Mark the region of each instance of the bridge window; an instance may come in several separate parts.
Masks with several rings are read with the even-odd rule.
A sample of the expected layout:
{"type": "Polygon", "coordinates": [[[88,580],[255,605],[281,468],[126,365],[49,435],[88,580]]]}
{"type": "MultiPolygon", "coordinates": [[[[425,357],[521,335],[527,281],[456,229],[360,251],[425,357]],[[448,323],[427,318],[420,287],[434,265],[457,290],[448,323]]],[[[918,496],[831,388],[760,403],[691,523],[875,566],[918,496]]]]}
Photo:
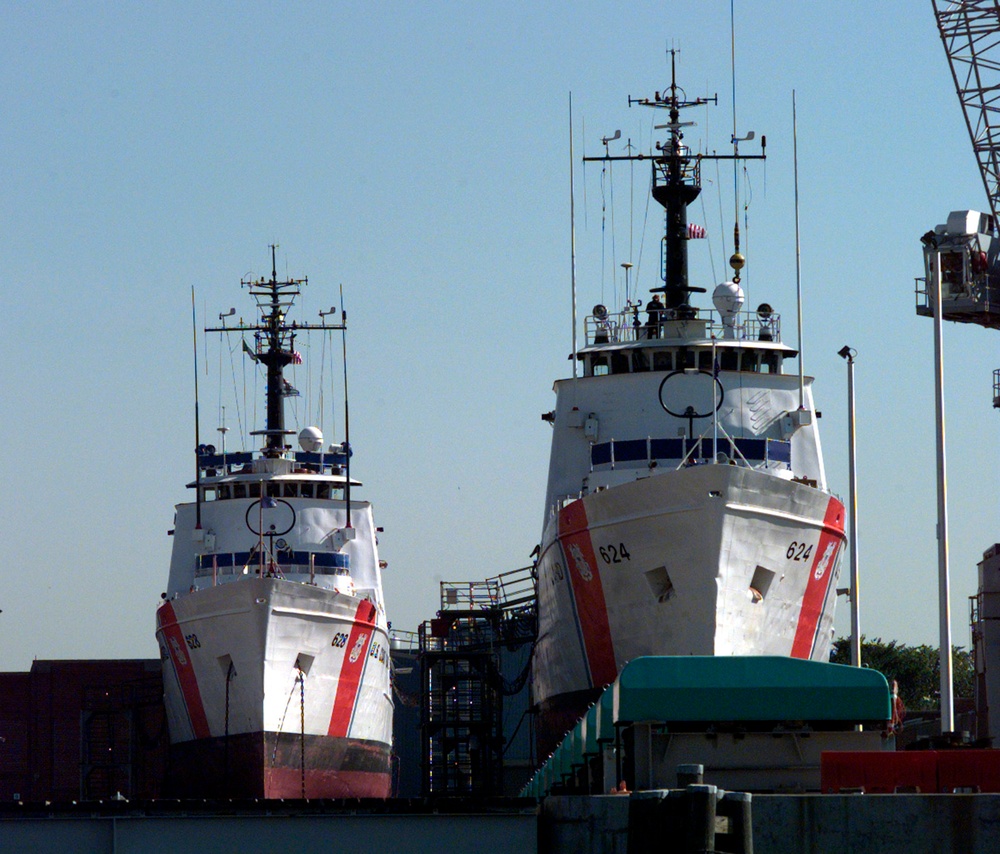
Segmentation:
{"type": "Polygon", "coordinates": [[[247,497],[247,485],[244,483],[237,483],[233,485],[233,494],[234,498],[243,498],[247,497]]]}
{"type": "Polygon", "coordinates": [[[598,356],[590,358],[590,369],[589,374],[593,376],[603,376],[608,374],[608,363],[606,357],[602,356],[598,356]]]}
{"type": "Polygon", "coordinates": [[[673,351],[669,350],[662,351],[655,351],[653,355],[653,363],[655,371],[673,371],[673,351]]]}
{"type": "Polygon", "coordinates": [[[739,358],[737,350],[726,348],[719,353],[720,369],[726,371],[734,371],[738,370],[738,364],[739,358]]]}
{"type": "Polygon", "coordinates": [[[303,498],[312,498],[314,489],[312,483],[302,483],[300,487],[300,493],[303,498]]]}

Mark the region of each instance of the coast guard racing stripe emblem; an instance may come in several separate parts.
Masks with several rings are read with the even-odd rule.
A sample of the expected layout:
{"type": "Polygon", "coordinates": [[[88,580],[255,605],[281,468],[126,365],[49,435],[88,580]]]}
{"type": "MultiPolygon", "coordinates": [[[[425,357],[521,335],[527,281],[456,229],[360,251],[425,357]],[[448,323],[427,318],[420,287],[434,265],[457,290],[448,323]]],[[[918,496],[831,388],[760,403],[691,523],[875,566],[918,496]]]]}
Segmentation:
{"type": "Polygon", "coordinates": [[[581,627],[592,685],[599,687],[614,682],[617,672],[606,603],[583,500],[576,500],[559,511],[559,541],[564,554],[564,561],[570,575],[571,587],[581,627]]]}
{"type": "Polygon", "coordinates": [[[374,633],[375,606],[366,600],[359,604],[351,633],[345,648],[345,657],[341,669],[329,727],[328,735],[338,737],[346,737],[352,720],[367,657],[367,652],[374,633]]]}
{"type": "Polygon", "coordinates": [[[793,658],[810,658],[815,645],[816,637],[819,630],[819,621],[832,581],[839,550],[844,541],[844,506],[836,499],[831,497],[825,515],[816,554],[805,589],[791,652],[793,658]]]}
{"type": "Polygon", "coordinates": [[[160,626],[174,671],[182,693],[193,733],[195,738],[207,738],[211,735],[193,665],[187,652],[184,638],[171,603],[167,600],[158,611],[160,626]]]}

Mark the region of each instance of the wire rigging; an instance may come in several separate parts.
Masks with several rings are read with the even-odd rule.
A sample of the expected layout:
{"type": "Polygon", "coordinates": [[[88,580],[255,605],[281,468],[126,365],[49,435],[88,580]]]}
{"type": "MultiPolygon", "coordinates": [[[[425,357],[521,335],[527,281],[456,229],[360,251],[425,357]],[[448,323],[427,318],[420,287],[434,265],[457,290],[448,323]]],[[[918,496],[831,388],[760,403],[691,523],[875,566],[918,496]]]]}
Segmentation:
{"type": "MultiPolygon", "coordinates": [[[[334,333],[331,331],[330,362],[330,368],[329,387],[330,393],[336,400],[336,385],[337,375],[335,361],[334,333]]],[[[331,404],[331,417],[333,421],[331,429],[336,430],[335,404],[331,404]]],[[[342,419],[346,428],[346,421],[348,416],[346,406],[346,388],[342,398],[345,402],[345,413],[342,419]]],[[[341,322],[346,322],[342,315],[341,322]]]]}
{"type": "MultiPolygon", "coordinates": [[[[247,368],[245,359],[241,359],[242,381],[242,392],[243,404],[240,410],[244,415],[248,412],[247,407],[248,390],[247,385],[247,368]]],[[[241,429],[242,447],[245,449],[250,447],[249,442],[249,419],[247,419],[245,426],[241,425],[241,429]]]]}
{"type": "MultiPolygon", "coordinates": [[[[630,208],[629,231],[629,242],[628,263],[632,264],[633,260],[634,240],[634,160],[629,160],[630,178],[630,208]]],[[[625,299],[627,305],[630,299],[628,274],[627,273],[625,282],[626,286],[625,299]]],[[[629,137],[626,149],[631,156],[633,147],[629,137]]]]}
{"type": "Polygon", "coordinates": [[[325,333],[322,337],[322,341],[320,358],[319,389],[317,397],[317,404],[315,414],[315,420],[322,432],[324,429],[323,421],[324,417],[324,383],[327,335],[325,333]]]}
{"type": "Polygon", "coordinates": [[[613,162],[609,169],[609,182],[611,209],[611,268],[612,290],[613,293],[612,300],[615,307],[619,306],[617,295],[617,265],[616,242],[615,208],[614,193],[613,170],[613,162]]]}
{"type": "Polygon", "coordinates": [[[716,185],[718,189],[717,195],[719,208],[720,230],[720,234],[722,246],[723,262],[728,255],[726,243],[725,219],[724,216],[722,194],[721,190],[722,186],[721,177],[720,164],[719,160],[715,160],[715,164],[717,176],[716,179],[716,185]]]}
{"type": "Polygon", "coordinates": [[[243,387],[243,404],[240,403],[239,386],[236,379],[235,366],[233,355],[236,346],[234,342],[229,348],[229,357],[234,398],[235,405],[236,404],[238,435],[240,437],[241,447],[246,448],[246,437],[244,433],[243,420],[243,412],[245,405],[246,389],[244,380],[243,387]]]}
{"type": "MultiPolygon", "coordinates": [[[[223,426],[224,407],[222,401],[222,369],[223,365],[222,358],[223,350],[220,339],[220,344],[218,356],[217,407],[217,426],[223,426]]],[[[206,368],[208,363],[207,340],[208,336],[205,334],[206,342],[206,368]]]]}
{"type": "Polygon", "coordinates": [[[587,203],[586,158],[586,138],[585,117],[581,117],[581,147],[583,151],[583,186],[584,226],[585,231],[588,224],[587,211],[588,213],[587,203]]]}
{"type": "MultiPolygon", "coordinates": [[[[645,193],[645,204],[643,224],[641,232],[638,256],[634,269],[634,274],[632,279],[633,291],[636,295],[636,303],[641,306],[641,301],[638,295],[640,292],[639,286],[642,267],[642,262],[646,230],[648,226],[648,219],[652,196],[652,193],[645,193]]],[[[654,119],[650,118],[649,122],[648,143],[648,150],[652,150],[654,142],[654,119]]]]}
{"type": "MultiPolygon", "coordinates": [[[[745,162],[743,163],[744,193],[743,211],[744,237],[744,243],[747,250],[744,254],[749,256],[749,221],[748,214],[753,195],[750,174],[745,162]]],[[[743,286],[747,301],[749,301],[749,284],[746,280],[749,272],[748,267],[744,267],[744,281],[743,286]]]]}
{"type": "Polygon", "coordinates": [[[605,302],[606,249],[606,181],[608,169],[607,162],[602,166],[601,181],[601,195],[602,207],[601,230],[602,234],[601,245],[601,303],[605,302]]]}
{"type": "MultiPolygon", "coordinates": [[[[716,273],[716,269],[714,261],[714,254],[712,244],[712,239],[711,230],[706,228],[706,235],[709,250],[708,252],[712,274],[713,283],[718,283],[718,279],[716,273]]],[[[700,196],[700,200],[702,212],[702,218],[703,222],[707,223],[708,219],[705,205],[704,192],[700,196]]]]}

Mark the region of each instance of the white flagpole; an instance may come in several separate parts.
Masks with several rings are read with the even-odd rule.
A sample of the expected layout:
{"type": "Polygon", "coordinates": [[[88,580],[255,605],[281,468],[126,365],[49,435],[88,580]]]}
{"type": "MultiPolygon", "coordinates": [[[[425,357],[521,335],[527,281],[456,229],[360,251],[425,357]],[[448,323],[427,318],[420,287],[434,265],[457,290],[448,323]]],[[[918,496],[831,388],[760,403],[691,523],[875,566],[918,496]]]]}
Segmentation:
{"type": "Polygon", "coordinates": [[[799,385],[799,409],[804,410],[804,374],[803,329],[800,238],[799,225],[799,202],[797,160],[797,124],[795,91],[793,90],[793,162],[794,184],[795,214],[796,287],[797,297],[797,318],[799,385]]]}
{"type": "Polygon", "coordinates": [[[940,638],[939,661],[940,683],[940,723],[942,735],[954,731],[954,710],[950,594],[950,576],[947,505],[945,416],[943,346],[941,253],[935,255],[934,310],[935,390],[936,408],[937,486],[938,521],[937,526],[939,583],[939,620],[940,638]]]}
{"type": "Polygon", "coordinates": [[[573,378],[576,379],[578,375],[577,352],[577,303],[576,280],[576,250],[575,227],[574,158],[572,112],[572,94],[570,91],[569,95],[570,165],[570,182],[571,186],[570,201],[571,223],[571,280],[572,302],[572,350],[573,378]]]}
{"type": "Polygon", "coordinates": [[[712,334],[712,381],[713,423],[713,464],[718,463],[718,406],[715,399],[718,384],[717,369],[716,336],[712,334]]]}

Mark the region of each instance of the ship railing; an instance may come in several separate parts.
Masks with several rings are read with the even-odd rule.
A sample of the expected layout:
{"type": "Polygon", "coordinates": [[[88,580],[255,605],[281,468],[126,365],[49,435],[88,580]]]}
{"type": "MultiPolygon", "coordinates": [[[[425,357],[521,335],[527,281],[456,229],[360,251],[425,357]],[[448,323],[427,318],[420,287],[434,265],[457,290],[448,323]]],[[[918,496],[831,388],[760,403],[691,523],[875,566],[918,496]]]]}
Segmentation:
{"type": "MultiPolygon", "coordinates": [[[[946,275],[942,285],[942,301],[943,319],[952,321],[977,323],[991,328],[998,328],[997,316],[1000,312],[1000,286],[993,281],[995,274],[988,272],[975,273],[967,269],[965,273],[959,271],[946,275]]],[[[935,296],[933,282],[926,277],[915,277],[915,307],[917,315],[933,317],[935,296]]]]}
{"type": "Polygon", "coordinates": [[[496,577],[499,586],[501,607],[505,610],[522,610],[534,608],[536,599],[536,582],[537,578],[534,566],[527,566],[503,573],[496,577]]]}
{"type": "Polygon", "coordinates": [[[421,624],[418,629],[419,647],[422,652],[444,652],[477,647],[488,647],[497,640],[491,617],[499,611],[490,612],[483,609],[457,611],[441,611],[438,616],[421,624]]]}
{"type": "Polygon", "coordinates": [[[715,462],[720,462],[719,455],[725,455],[725,462],[736,464],[742,463],[743,467],[754,468],[740,450],[733,438],[732,439],[719,424],[718,429],[722,436],[718,438],[714,437],[708,437],[705,432],[693,443],[691,448],[681,460],[677,467],[678,469],[695,464],[699,457],[704,457],[706,453],[711,454],[715,462]],[[730,451],[727,455],[723,447],[728,444],[730,451]]]}
{"type": "Polygon", "coordinates": [[[259,574],[263,569],[278,575],[306,575],[312,578],[318,575],[334,575],[349,574],[349,555],[338,553],[314,552],[287,550],[277,550],[273,553],[256,549],[245,552],[224,552],[202,553],[196,555],[194,578],[211,578],[214,585],[227,577],[239,577],[259,574]]]}
{"type": "Polygon", "coordinates": [[[499,606],[500,600],[500,593],[499,582],[494,578],[481,581],[461,582],[440,582],[440,598],[442,610],[473,610],[495,608],[499,606]]]}
{"type": "Polygon", "coordinates": [[[415,631],[391,629],[389,635],[390,649],[394,651],[403,651],[416,653],[420,647],[420,640],[419,633],[415,631]]]}
{"type": "Polygon", "coordinates": [[[762,316],[760,312],[744,311],[732,316],[730,323],[723,323],[721,315],[714,309],[690,308],[684,316],[679,316],[676,310],[662,310],[659,322],[649,323],[649,317],[644,308],[638,305],[629,305],[623,310],[616,313],[601,312],[585,317],[585,339],[587,345],[600,344],[621,344],[670,337],[668,324],[678,321],[685,321],[704,325],[704,338],[714,337],[720,340],[757,341],[780,342],[780,315],[772,312],[762,316]]]}
{"type": "Polygon", "coordinates": [[[441,582],[441,610],[484,610],[489,609],[512,610],[533,607],[535,599],[535,575],[533,566],[528,566],[502,573],[496,576],[479,581],[465,582],[441,582]]]}
{"type": "Polygon", "coordinates": [[[752,468],[771,468],[778,465],[791,469],[791,443],[786,440],[754,437],[732,438],[720,424],[718,440],[710,434],[711,426],[697,438],[652,438],[629,440],[611,440],[591,446],[591,471],[644,468],[652,470],[662,465],[671,465],[677,468],[711,461],[716,453],[724,453],[737,464],[752,468]]]}
{"type": "MultiPolygon", "coordinates": [[[[198,450],[198,467],[209,476],[224,476],[249,472],[248,466],[253,466],[253,452],[235,452],[217,453],[214,445],[201,445],[198,450]]],[[[346,455],[341,451],[316,452],[296,451],[286,451],[282,457],[295,463],[305,471],[320,474],[340,474],[347,461],[346,455]]]]}

